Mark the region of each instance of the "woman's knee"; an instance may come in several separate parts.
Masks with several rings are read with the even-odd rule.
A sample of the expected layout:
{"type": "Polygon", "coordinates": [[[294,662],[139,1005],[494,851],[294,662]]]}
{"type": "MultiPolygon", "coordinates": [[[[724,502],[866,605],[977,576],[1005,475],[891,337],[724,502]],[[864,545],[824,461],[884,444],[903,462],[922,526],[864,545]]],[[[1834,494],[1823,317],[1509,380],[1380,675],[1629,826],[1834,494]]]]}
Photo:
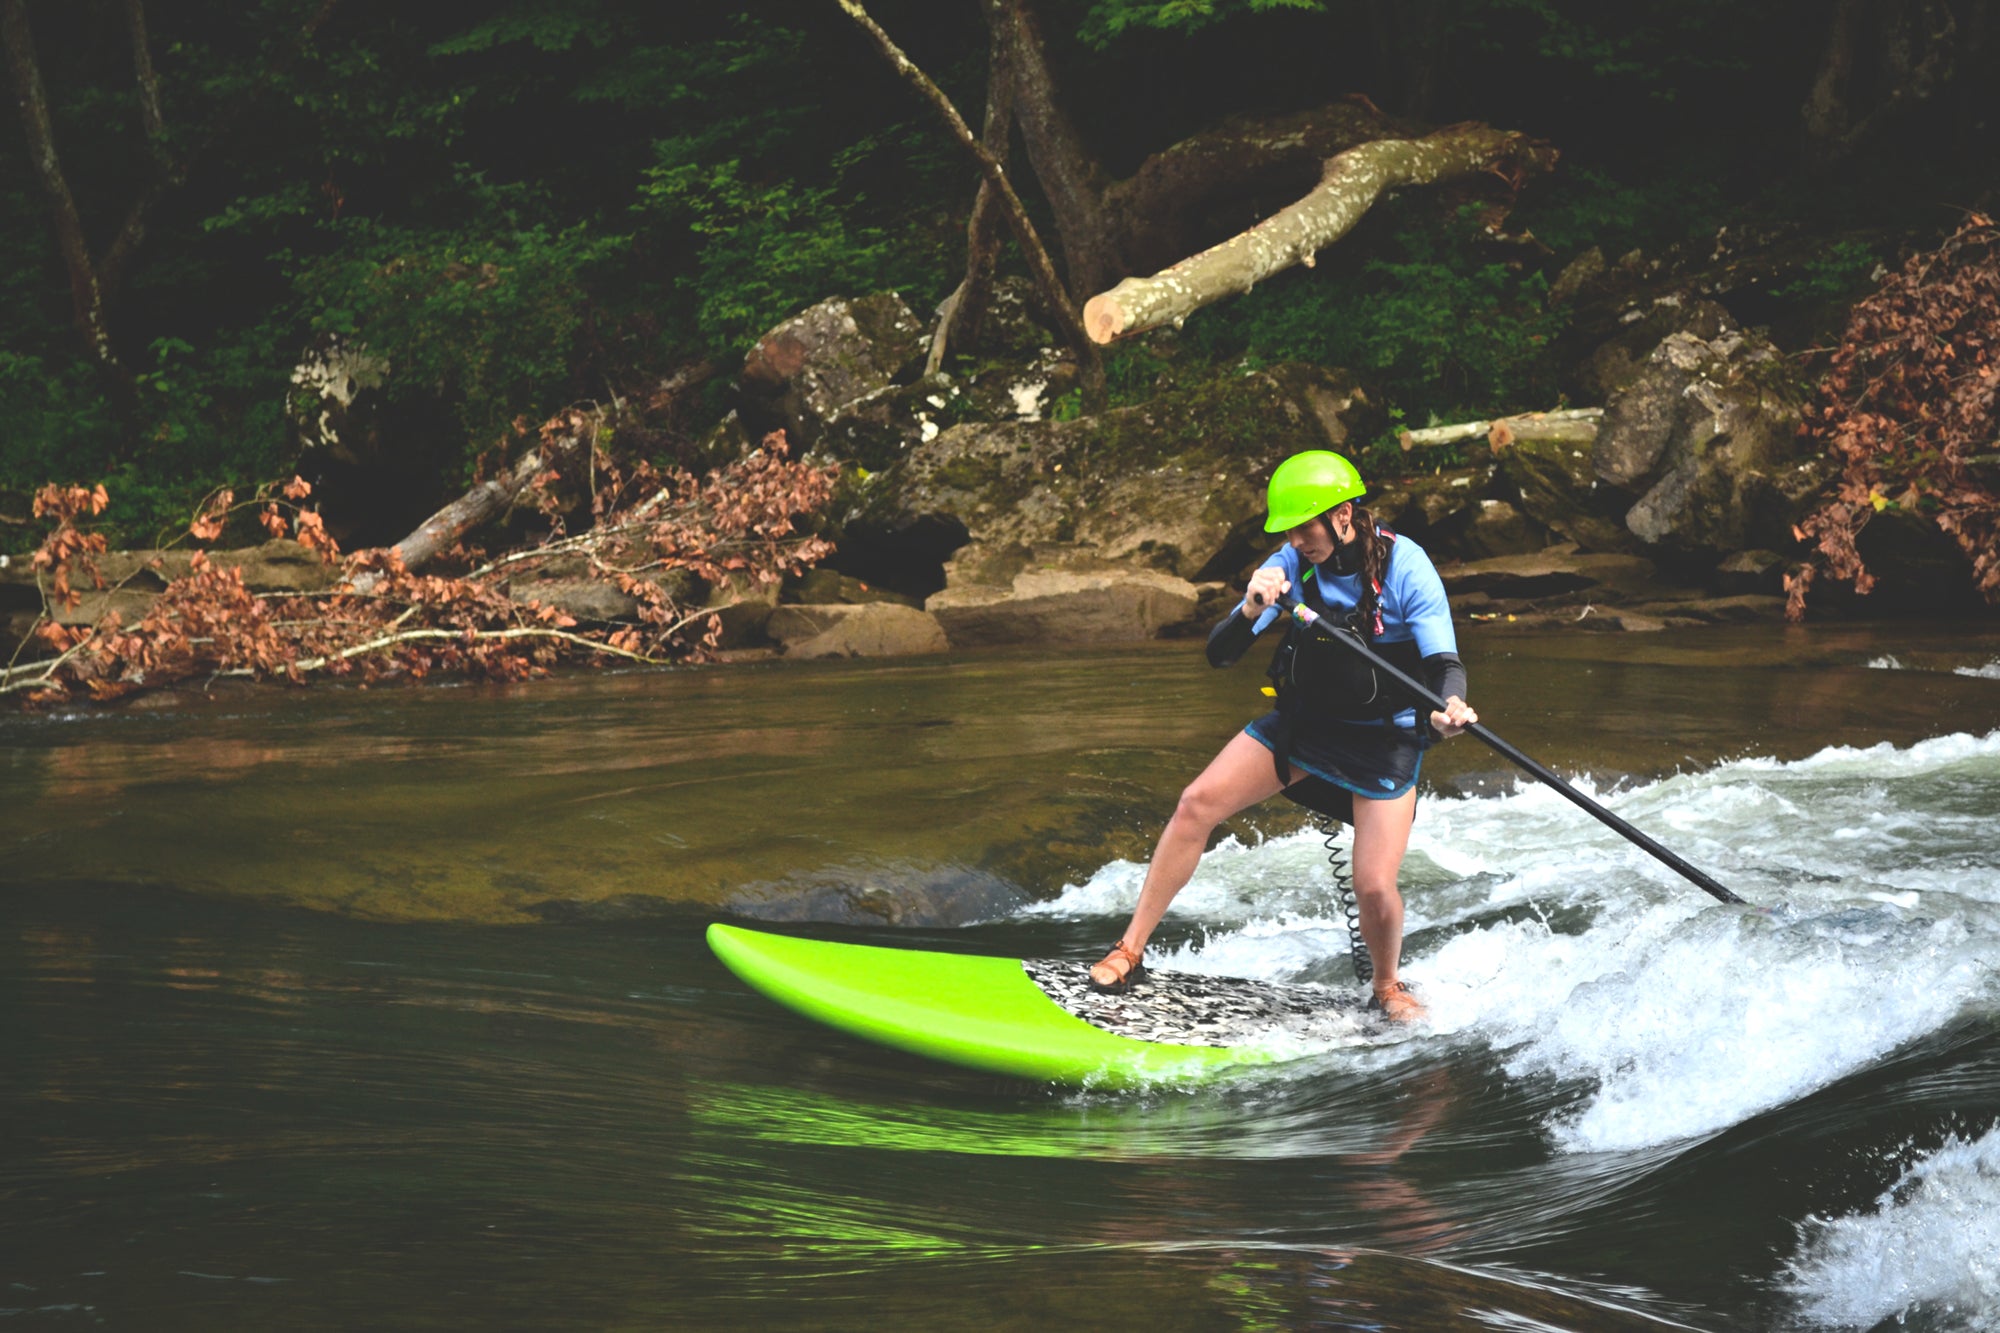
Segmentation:
{"type": "Polygon", "coordinates": [[[1236,811],[1225,808],[1227,804],[1214,784],[1198,779],[1182,791],[1173,815],[1173,822],[1187,829],[1200,831],[1204,834],[1236,811]]]}
{"type": "Polygon", "coordinates": [[[1400,904],[1401,896],[1396,880],[1392,877],[1385,880],[1370,881],[1357,875],[1354,886],[1357,902],[1364,910],[1385,910],[1400,904]]]}

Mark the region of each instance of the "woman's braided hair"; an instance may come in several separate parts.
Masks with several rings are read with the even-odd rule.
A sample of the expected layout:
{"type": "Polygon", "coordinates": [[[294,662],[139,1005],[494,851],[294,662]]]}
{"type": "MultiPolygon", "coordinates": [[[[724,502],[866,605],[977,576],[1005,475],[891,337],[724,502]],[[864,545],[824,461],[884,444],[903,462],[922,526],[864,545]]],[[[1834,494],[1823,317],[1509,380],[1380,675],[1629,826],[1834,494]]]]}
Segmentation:
{"type": "MultiPolygon", "coordinates": [[[[1378,533],[1374,515],[1357,501],[1353,505],[1352,518],[1361,557],[1361,587],[1359,596],[1357,629],[1371,638],[1379,606],[1379,588],[1385,579],[1390,553],[1390,542],[1378,533]]],[[[1330,520],[1327,527],[1332,531],[1330,520]]]]}

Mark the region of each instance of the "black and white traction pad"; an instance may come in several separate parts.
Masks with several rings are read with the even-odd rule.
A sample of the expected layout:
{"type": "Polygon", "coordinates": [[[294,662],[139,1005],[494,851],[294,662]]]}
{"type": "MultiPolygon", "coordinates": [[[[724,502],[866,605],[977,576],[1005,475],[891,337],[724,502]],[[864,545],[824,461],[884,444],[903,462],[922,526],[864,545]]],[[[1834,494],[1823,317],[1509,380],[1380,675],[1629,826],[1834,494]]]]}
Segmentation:
{"type": "Polygon", "coordinates": [[[1030,959],[1022,963],[1029,978],[1063,1009],[1092,1025],[1121,1036],[1152,1042],[1219,1047],[1294,1041],[1304,1045],[1351,1045],[1379,1037],[1387,1026],[1379,1013],[1367,1009],[1361,996],[1312,983],[1283,984],[1149,968],[1143,979],[1121,994],[1094,992],[1088,981],[1089,965],[1073,961],[1030,959]]]}

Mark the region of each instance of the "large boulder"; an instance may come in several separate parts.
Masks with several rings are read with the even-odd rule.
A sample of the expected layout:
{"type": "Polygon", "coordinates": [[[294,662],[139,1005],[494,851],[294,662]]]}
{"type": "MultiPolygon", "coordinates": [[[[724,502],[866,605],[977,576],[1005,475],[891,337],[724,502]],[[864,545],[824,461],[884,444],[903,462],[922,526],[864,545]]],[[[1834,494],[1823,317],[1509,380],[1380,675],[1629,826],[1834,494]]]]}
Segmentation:
{"type": "Polygon", "coordinates": [[[303,351],[291,375],[293,389],[287,401],[288,413],[302,456],[321,454],[354,467],[371,460],[380,452],[379,423],[372,418],[373,401],[388,381],[391,363],[362,344],[329,334],[303,351]]]}
{"type": "MultiPolygon", "coordinates": [[[[891,586],[919,561],[950,559],[950,584],[1005,589],[1028,568],[1096,572],[1107,566],[1163,573],[1186,583],[1231,574],[1270,544],[1261,527],[1265,484],[1276,461],[1301,448],[1350,448],[1373,424],[1373,409],[1351,380],[1314,367],[1286,365],[1162,395],[1145,404],[1066,422],[1030,421],[955,426],[911,448],[896,465],[861,484],[846,515],[841,568],[891,586]]],[[[937,591],[935,579],[917,591],[937,591]]]]}
{"type": "Polygon", "coordinates": [[[1472,512],[1470,522],[1456,540],[1458,549],[1469,559],[1482,559],[1534,553],[1548,546],[1548,534],[1545,528],[1514,505],[1501,499],[1480,500],[1472,512]]]}
{"type": "Polygon", "coordinates": [[[1155,638],[1193,617],[1200,594],[1194,584],[1168,574],[1142,569],[1102,569],[1086,572],[1069,569],[1029,568],[1014,575],[1004,586],[984,583],[949,586],[927,600],[926,607],[955,645],[970,647],[1017,643],[1087,645],[1116,643],[1155,638]]]}
{"type": "Polygon", "coordinates": [[[1633,550],[1635,543],[1618,518],[1624,506],[1605,492],[1592,468],[1592,445],[1571,436],[1589,434],[1589,423],[1571,423],[1581,429],[1546,435],[1523,434],[1495,452],[1503,484],[1513,493],[1523,514],[1541,527],[1587,550],[1616,552],[1633,550]]]}
{"type": "Polygon", "coordinates": [[[1708,568],[1730,552],[1786,545],[1801,502],[1820,482],[1820,472],[1799,448],[1798,435],[1807,388],[1779,351],[1762,337],[1731,331],[1711,340],[1680,332],[1663,339],[1638,377],[1609,401],[1589,461],[1597,479],[1630,501],[1623,524],[1647,552],[1708,568]]]}
{"type": "Polygon", "coordinates": [[[1565,601],[1585,592],[1598,601],[1642,601],[1660,593],[1654,563],[1642,557],[1622,554],[1580,552],[1574,545],[1562,544],[1533,553],[1443,564],[1438,571],[1455,605],[1461,598],[1479,596],[1498,601],[1565,601]]]}
{"type": "Polygon", "coordinates": [[[1377,519],[1401,535],[1415,538],[1429,550],[1439,551],[1452,549],[1483,513],[1483,502],[1491,496],[1498,468],[1489,460],[1474,465],[1395,477],[1367,477],[1369,485],[1363,501],[1377,519]]]}
{"type": "Polygon", "coordinates": [[[1580,401],[1602,404],[1641,376],[1654,349],[1668,336],[1681,332],[1708,341],[1719,337],[1735,326],[1726,309],[1715,301],[1668,292],[1645,303],[1635,303],[1625,310],[1617,331],[1596,347],[1577,367],[1575,389],[1580,401]]]}
{"type": "Polygon", "coordinates": [[[925,346],[925,328],[897,293],[887,292],[859,298],[825,300],[781,324],[763,336],[747,356],[740,379],[742,419],[753,437],[781,427],[802,448],[819,444],[826,435],[828,423],[850,404],[911,378],[920,369],[925,346]]]}

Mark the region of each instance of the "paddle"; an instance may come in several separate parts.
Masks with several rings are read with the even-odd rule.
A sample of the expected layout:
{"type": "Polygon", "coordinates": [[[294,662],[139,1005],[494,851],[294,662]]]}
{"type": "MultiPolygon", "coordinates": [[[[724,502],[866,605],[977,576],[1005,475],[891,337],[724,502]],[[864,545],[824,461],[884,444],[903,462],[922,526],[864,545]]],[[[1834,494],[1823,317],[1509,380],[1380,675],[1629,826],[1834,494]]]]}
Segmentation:
{"type": "MultiPolygon", "coordinates": [[[[1746,901],[1655,840],[1569,785],[1566,781],[1476,722],[1465,727],[1466,731],[1636,845],[1724,903],[1742,903],[1746,901]]],[[[1306,606],[1288,597],[1279,599],[1278,605],[1306,627],[1318,629],[1324,636],[1361,657],[1423,705],[1435,711],[1445,711],[1446,701],[1374,652],[1357,635],[1333,633],[1317,623],[1322,618],[1306,606]]]]}

